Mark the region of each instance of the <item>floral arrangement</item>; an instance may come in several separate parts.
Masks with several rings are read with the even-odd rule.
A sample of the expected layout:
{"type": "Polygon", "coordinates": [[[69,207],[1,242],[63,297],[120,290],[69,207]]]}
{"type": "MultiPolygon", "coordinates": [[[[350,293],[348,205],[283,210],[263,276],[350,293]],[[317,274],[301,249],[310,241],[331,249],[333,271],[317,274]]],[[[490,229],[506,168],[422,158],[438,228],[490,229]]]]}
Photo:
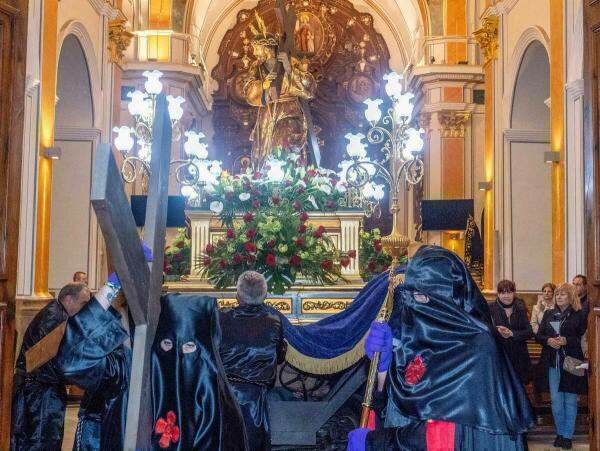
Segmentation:
{"type": "Polygon", "coordinates": [[[179,280],[182,276],[190,274],[191,246],[191,241],[186,235],[186,228],[179,228],[171,245],[165,249],[163,270],[166,278],[168,279],[179,280]]]}
{"type": "Polygon", "coordinates": [[[339,186],[339,179],[335,173],[326,169],[309,167],[302,157],[279,149],[274,152],[274,157],[259,171],[248,170],[245,174],[233,176],[221,175],[220,182],[212,186],[210,197],[211,210],[219,215],[222,222],[227,228],[225,235],[216,243],[207,245],[204,253],[200,258],[201,274],[219,289],[234,285],[240,274],[247,270],[254,270],[263,274],[267,281],[269,292],[281,295],[292,286],[300,275],[312,283],[330,285],[342,279],[341,268],[350,265],[350,259],[356,257],[356,251],[342,252],[336,250],[330,238],[325,235],[325,228],[307,224],[311,211],[335,211],[344,191],[339,186]],[[242,221],[235,221],[239,217],[243,212],[242,221]]]}
{"type": "MultiPolygon", "coordinates": [[[[393,259],[383,251],[383,246],[381,240],[381,234],[380,229],[376,228],[370,231],[364,231],[360,233],[360,242],[359,271],[361,276],[364,281],[368,281],[378,274],[387,270],[393,259]]],[[[408,262],[408,255],[406,254],[401,257],[400,263],[404,264],[408,262]]]]}

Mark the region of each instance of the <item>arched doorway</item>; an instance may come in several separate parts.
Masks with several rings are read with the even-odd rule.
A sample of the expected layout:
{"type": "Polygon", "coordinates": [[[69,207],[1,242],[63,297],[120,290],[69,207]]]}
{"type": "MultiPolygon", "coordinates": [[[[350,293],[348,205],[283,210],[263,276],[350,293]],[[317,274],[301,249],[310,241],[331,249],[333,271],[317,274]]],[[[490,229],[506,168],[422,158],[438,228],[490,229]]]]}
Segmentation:
{"type": "Polygon", "coordinates": [[[550,68],[547,50],[541,42],[533,41],[524,51],[517,74],[513,94],[510,128],[504,132],[507,143],[505,147],[505,184],[507,192],[505,207],[505,229],[506,233],[505,250],[508,254],[505,259],[504,276],[515,281],[519,291],[539,291],[543,283],[552,280],[552,222],[551,191],[551,166],[545,162],[545,152],[550,151],[550,112],[548,102],[550,95],[550,68]]]}
{"type": "Polygon", "coordinates": [[[49,285],[50,291],[56,291],[70,281],[75,270],[89,273],[92,289],[95,284],[93,260],[96,256],[90,201],[90,194],[93,153],[99,133],[94,127],[94,115],[89,68],[84,50],[78,38],[69,34],[64,40],[60,52],[57,76],[57,97],[55,129],[55,146],[61,148],[61,157],[53,163],[53,169],[49,285]]]}

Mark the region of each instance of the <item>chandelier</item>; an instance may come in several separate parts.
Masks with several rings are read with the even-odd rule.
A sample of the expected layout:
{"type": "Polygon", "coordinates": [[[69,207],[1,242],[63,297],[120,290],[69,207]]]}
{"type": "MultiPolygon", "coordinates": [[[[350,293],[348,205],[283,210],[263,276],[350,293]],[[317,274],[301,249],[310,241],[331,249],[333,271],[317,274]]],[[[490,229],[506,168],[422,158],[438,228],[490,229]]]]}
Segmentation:
{"type": "Polygon", "coordinates": [[[390,244],[390,254],[394,255],[392,248],[401,247],[406,248],[409,243],[408,238],[401,235],[399,231],[400,199],[404,187],[419,184],[424,176],[424,166],[422,158],[424,143],[422,136],[424,132],[423,128],[417,129],[411,126],[414,94],[410,92],[404,92],[403,77],[395,72],[391,72],[383,77],[386,82],[385,89],[390,106],[385,114],[381,109],[384,99],[368,99],[363,102],[367,105],[365,116],[371,127],[366,136],[361,133],[345,135],[348,141],[346,152],[350,158],[340,163],[340,178],[345,181],[349,189],[346,200],[349,206],[361,206],[368,217],[379,210],[379,203],[384,197],[384,184],[376,183],[381,180],[390,187],[390,210],[393,216],[393,231],[389,238],[394,238],[394,244],[390,244]],[[365,137],[370,145],[377,146],[374,158],[367,156],[367,144],[363,141],[365,137]]]}
{"type": "MultiPolygon", "coordinates": [[[[134,183],[139,174],[142,178],[143,187],[147,188],[147,182],[150,172],[151,149],[153,140],[153,127],[155,119],[157,99],[163,90],[163,85],[160,79],[163,74],[159,70],[146,71],[142,74],[146,79],[144,86],[145,92],[136,90],[127,94],[130,99],[128,106],[128,111],[134,119],[134,127],[122,126],[113,127],[113,132],[117,134],[114,140],[114,145],[122,156],[121,175],[124,181],[128,183],[134,183]]],[[[205,135],[194,131],[184,131],[180,121],[184,112],[182,105],[185,101],[184,97],[168,95],[166,99],[168,103],[168,111],[171,122],[173,142],[179,142],[183,134],[186,138],[184,148],[187,158],[174,160],[169,163],[175,167],[175,171],[177,182],[184,186],[195,185],[201,177],[201,168],[199,164],[208,157],[207,145],[200,141],[205,135]]]]}

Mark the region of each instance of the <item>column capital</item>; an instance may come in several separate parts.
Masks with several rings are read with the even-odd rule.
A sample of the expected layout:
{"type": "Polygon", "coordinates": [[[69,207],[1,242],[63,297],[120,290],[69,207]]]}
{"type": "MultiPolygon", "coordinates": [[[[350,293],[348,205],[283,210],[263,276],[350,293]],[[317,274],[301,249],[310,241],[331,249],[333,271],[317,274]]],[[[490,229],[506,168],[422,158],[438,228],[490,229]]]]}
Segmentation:
{"type": "Polygon", "coordinates": [[[443,137],[450,138],[464,138],[465,134],[466,126],[471,117],[471,113],[467,111],[444,111],[437,114],[441,127],[443,137]]]}
{"type": "Polygon", "coordinates": [[[116,18],[108,21],[108,31],[109,35],[108,38],[109,62],[121,65],[123,59],[125,50],[128,48],[134,35],[130,32],[126,30],[126,26],[127,20],[122,18],[116,18]]]}

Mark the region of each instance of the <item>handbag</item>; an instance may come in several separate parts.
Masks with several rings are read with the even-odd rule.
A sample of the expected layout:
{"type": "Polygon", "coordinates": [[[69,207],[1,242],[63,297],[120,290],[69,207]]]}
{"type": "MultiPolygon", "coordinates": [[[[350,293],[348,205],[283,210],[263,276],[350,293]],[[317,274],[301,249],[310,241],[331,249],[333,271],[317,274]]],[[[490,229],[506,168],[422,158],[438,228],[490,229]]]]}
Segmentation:
{"type": "Polygon", "coordinates": [[[581,368],[577,368],[578,366],[583,364],[584,362],[571,356],[565,355],[564,358],[562,367],[564,371],[579,377],[585,376],[585,369],[581,368]]]}

